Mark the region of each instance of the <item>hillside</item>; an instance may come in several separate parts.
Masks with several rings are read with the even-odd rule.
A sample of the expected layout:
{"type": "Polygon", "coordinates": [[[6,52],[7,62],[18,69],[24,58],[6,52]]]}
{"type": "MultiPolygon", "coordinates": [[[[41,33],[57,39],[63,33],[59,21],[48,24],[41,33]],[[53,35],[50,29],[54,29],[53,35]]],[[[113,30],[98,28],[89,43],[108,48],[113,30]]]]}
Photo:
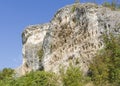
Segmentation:
{"type": "Polygon", "coordinates": [[[89,68],[89,64],[93,58],[96,54],[97,51],[102,49],[104,46],[103,39],[101,36],[105,33],[109,34],[110,33],[119,34],[120,30],[119,28],[120,20],[120,12],[118,11],[114,11],[108,8],[89,3],[83,4],[76,3],[78,4],[74,4],[66,6],[58,10],[51,21],[50,22],[45,24],[33,25],[26,27],[22,34],[23,50],[22,48],[23,58],[23,64],[17,69],[18,74],[22,75],[33,70],[35,71],[38,70],[53,71],[51,72],[59,73],[59,68],[63,68],[66,70],[70,63],[76,66],[81,68],[81,69],[85,74],[87,73],[89,68]]]}
{"type": "Polygon", "coordinates": [[[68,5],[58,10],[50,22],[44,24],[32,25],[26,27],[22,34],[22,42],[23,46],[22,50],[23,58],[23,62],[20,67],[14,70],[12,69],[6,68],[1,71],[0,72],[0,86],[120,86],[120,11],[114,9],[110,7],[108,8],[100,5],[100,6],[90,3],[80,4],[82,3],[75,3],[71,5],[68,5]]]}

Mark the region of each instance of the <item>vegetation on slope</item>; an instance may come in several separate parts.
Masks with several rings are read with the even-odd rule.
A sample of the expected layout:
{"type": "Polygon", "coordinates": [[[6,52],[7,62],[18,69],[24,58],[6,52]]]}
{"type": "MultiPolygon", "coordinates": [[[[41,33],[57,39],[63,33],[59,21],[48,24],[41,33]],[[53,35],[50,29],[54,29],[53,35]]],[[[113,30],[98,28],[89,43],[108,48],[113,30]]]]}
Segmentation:
{"type": "Polygon", "coordinates": [[[90,69],[91,73],[90,75],[91,79],[94,83],[97,86],[107,86],[108,82],[110,85],[108,86],[120,86],[120,36],[118,37],[116,36],[115,38],[112,34],[108,36],[106,34],[104,37],[104,41],[106,45],[104,49],[105,50],[102,50],[94,59],[92,64],[91,62],[90,69]]]}
{"type": "MultiPolygon", "coordinates": [[[[53,73],[43,71],[39,71],[31,72],[28,74],[24,76],[17,78],[16,78],[12,76],[11,75],[14,75],[10,73],[10,77],[9,75],[6,79],[6,77],[3,77],[3,79],[0,79],[0,86],[84,86],[83,83],[83,76],[79,68],[71,67],[69,67],[67,71],[65,72],[67,73],[63,73],[59,75],[59,76],[53,73]]],[[[0,75],[4,76],[2,75],[7,74],[8,76],[9,72],[5,72],[5,74],[2,70],[1,74],[2,72],[3,74],[0,75]]],[[[7,69],[10,70],[12,69],[7,69]]]]}
{"type": "Polygon", "coordinates": [[[7,72],[1,71],[1,75],[0,76],[3,76],[1,79],[0,80],[0,86],[57,86],[57,78],[56,80],[55,74],[42,71],[30,72],[31,73],[24,75],[26,76],[19,77],[19,78],[11,76],[13,75],[13,73],[9,73],[10,70],[11,72],[11,69],[7,69],[8,71],[7,72]],[[6,76],[3,75],[8,75],[6,76]]]}

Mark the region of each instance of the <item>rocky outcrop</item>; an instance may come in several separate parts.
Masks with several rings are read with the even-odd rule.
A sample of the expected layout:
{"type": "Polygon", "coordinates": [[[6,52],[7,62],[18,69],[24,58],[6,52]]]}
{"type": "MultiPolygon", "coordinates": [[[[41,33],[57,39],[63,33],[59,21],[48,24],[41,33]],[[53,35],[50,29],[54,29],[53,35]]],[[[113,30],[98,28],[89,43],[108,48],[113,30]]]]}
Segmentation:
{"type": "Polygon", "coordinates": [[[23,58],[23,63],[20,67],[16,69],[16,71],[18,75],[19,76],[24,75],[24,74],[33,70],[39,70],[41,66],[42,69],[41,61],[40,63],[39,59],[38,52],[41,48],[42,50],[43,41],[45,36],[50,24],[48,22],[47,24],[39,25],[28,26],[23,32],[22,35],[22,42],[23,46],[22,50],[23,58]]]}
{"type": "Polygon", "coordinates": [[[68,64],[72,64],[81,68],[81,69],[85,74],[88,70],[89,66],[89,64],[94,56],[95,56],[96,52],[102,48],[103,48],[104,44],[101,37],[104,32],[110,33],[111,32],[116,33],[114,34],[119,34],[120,30],[120,12],[115,11],[111,11],[110,9],[100,6],[93,4],[87,3],[89,4],[80,4],[76,3],[78,4],[69,5],[58,10],[54,17],[49,23],[41,25],[36,25],[30,26],[25,29],[22,34],[23,48],[22,52],[23,54],[23,63],[21,67],[17,69],[21,74],[22,75],[32,70],[40,70],[51,71],[57,73],[59,73],[60,67],[65,69],[70,65],[68,64]],[[39,55],[40,52],[40,57],[39,55]]]}

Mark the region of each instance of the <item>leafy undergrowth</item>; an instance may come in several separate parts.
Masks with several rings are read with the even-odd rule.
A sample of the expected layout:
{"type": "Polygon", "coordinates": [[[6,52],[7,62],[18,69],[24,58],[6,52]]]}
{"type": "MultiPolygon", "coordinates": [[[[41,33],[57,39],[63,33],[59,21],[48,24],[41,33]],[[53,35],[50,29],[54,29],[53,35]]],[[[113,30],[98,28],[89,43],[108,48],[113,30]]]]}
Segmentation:
{"type": "Polygon", "coordinates": [[[91,73],[88,75],[91,77],[91,81],[96,85],[94,86],[120,86],[120,36],[118,37],[119,36],[115,36],[117,37],[113,36],[113,34],[108,35],[110,36],[105,35],[104,38],[104,43],[106,44],[104,50],[100,51],[100,53],[98,53],[98,55],[94,58],[92,63],[90,65],[90,69],[91,73]]]}

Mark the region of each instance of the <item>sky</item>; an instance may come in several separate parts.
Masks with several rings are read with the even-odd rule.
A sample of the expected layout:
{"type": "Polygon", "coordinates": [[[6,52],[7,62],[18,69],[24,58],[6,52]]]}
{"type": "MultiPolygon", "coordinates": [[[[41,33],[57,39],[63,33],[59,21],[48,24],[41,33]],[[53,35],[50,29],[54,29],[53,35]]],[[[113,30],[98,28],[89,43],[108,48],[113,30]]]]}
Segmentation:
{"type": "MultiPolygon", "coordinates": [[[[0,0],[0,70],[6,67],[9,68],[16,68],[22,64],[22,41],[21,34],[25,28],[26,27],[29,25],[40,24],[49,22],[53,17],[57,10],[66,5],[74,3],[74,0],[0,0]]],[[[96,0],[99,4],[102,3],[103,0],[96,0]]],[[[87,2],[84,0],[79,0],[82,2],[87,2]]],[[[91,0],[86,0],[89,1],[93,1],[91,0]]]]}

